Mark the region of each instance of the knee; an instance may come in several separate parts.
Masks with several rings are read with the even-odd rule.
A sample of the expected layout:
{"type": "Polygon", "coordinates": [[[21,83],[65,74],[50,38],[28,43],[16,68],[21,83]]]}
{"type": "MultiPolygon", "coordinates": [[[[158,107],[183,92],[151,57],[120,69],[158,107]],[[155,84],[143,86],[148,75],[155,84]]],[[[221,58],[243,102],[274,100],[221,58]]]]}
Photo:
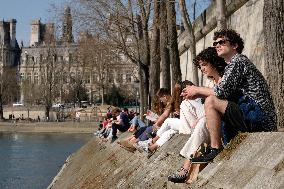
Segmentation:
{"type": "Polygon", "coordinates": [[[212,95],[210,96],[208,96],[205,100],[205,101],[204,105],[205,109],[210,109],[214,108],[216,103],[215,104],[217,97],[212,95]]]}

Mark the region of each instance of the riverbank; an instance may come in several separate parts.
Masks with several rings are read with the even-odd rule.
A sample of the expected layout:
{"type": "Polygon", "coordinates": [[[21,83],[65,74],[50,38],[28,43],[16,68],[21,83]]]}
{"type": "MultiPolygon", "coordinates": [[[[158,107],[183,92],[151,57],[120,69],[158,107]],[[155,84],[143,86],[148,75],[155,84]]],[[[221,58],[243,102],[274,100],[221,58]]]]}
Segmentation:
{"type": "Polygon", "coordinates": [[[93,133],[97,130],[98,126],[98,122],[41,122],[29,123],[25,123],[17,122],[19,123],[9,122],[1,122],[0,125],[0,132],[20,132],[51,133],[93,133]]]}

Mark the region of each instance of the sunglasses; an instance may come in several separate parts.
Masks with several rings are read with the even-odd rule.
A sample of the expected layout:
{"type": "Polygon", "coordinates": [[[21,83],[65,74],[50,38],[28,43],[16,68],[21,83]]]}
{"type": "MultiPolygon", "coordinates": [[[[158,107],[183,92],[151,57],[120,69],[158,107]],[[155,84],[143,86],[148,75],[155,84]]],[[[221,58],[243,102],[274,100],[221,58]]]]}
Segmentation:
{"type": "Polygon", "coordinates": [[[221,40],[214,42],[213,41],[213,45],[215,48],[218,44],[223,45],[228,41],[230,40],[227,40],[223,39],[225,40],[221,40]]]}

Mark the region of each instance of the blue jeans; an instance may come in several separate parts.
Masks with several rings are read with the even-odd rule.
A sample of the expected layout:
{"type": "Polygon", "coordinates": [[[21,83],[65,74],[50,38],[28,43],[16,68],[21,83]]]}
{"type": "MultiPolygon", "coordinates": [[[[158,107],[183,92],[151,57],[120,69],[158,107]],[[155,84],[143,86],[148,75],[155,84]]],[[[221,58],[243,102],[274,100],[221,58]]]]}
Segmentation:
{"type": "Polygon", "coordinates": [[[265,131],[264,126],[264,121],[266,118],[265,114],[258,104],[252,99],[246,96],[242,96],[238,101],[237,103],[229,101],[222,121],[222,125],[221,127],[222,133],[223,143],[226,144],[240,132],[258,132],[265,131]]]}

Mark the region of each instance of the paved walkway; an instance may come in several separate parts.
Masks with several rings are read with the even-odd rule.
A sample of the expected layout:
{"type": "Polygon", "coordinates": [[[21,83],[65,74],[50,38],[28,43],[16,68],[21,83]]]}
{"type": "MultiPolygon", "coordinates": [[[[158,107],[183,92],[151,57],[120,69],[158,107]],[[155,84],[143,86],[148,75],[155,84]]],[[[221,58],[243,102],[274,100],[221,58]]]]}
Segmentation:
{"type": "Polygon", "coordinates": [[[46,122],[26,123],[22,123],[18,122],[18,123],[17,123],[4,122],[0,123],[0,132],[52,132],[73,133],[92,133],[96,131],[98,127],[98,123],[94,122],[58,122],[60,123],[52,122],[46,122]]]}

